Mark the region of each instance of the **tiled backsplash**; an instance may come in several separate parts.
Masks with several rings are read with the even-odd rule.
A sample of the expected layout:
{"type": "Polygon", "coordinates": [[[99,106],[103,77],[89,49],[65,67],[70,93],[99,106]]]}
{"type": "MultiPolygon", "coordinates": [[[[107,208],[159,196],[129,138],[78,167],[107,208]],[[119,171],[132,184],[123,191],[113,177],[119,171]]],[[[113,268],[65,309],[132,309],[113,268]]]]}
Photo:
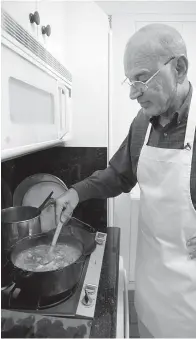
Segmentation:
{"type": "MultiPolygon", "coordinates": [[[[98,148],[94,147],[55,147],[50,149],[44,150],[2,163],[2,176],[8,184],[12,193],[12,194],[19,183],[27,177],[36,173],[49,173],[55,175],[65,182],[65,184],[69,187],[73,184],[84,179],[98,169],[104,169],[107,165],[107,148],[105,147],[98,148]]],[[[84,202],[78,205],[74,212],[74,216],[91,225],[97,229],[104,232],[107,225],[107,200],[93,199],[84,202]]]]}

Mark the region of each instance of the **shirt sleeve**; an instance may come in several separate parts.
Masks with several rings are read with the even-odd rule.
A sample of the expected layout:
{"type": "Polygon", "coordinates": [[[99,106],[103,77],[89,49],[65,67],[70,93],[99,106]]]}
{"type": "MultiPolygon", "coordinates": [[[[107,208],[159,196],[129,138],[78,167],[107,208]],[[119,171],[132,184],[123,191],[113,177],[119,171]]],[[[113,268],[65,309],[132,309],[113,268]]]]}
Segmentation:
{"type": "Polygon", "coordinates": [[[130,150],[131,146],[132,124],[129,131],[127,136],[117,151],[109,162],[109,166],[105,169],[94,172],[91,176],[71,186],[78,192],[80,202],[90,199],[95,198],[101,198],[101,199],[113,197],[120,195],[122,192],[127,193],[134,187],[137,181],[136,177],[133,173],[130,150]]]}

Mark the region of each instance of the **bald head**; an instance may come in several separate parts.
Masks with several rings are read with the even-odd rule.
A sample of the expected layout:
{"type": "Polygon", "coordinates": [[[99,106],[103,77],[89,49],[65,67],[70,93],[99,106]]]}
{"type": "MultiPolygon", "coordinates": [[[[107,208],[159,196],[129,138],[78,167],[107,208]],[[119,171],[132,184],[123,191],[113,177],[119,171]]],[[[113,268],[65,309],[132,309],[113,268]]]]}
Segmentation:
{"type": "Polygon", "coordinates": [[[137,99],[146,115],[150,116],[164,114],[169,111],[174,112],[178,107],[179,103],[182,103],[189,88],[189,84],[187,76],[188,66],[187,53],[185,44],[179,32],[172,27],[164,24],[151,24],[142,28],[131,37],[126,45],[124,57],[124,65],[125,75],[132,83],[133,81],[147,83],[145,87],[142,84],[142,90],[135,86],[130,86],[130,97],[132,100],[137,99]]]}
{"type": "Polygon", "coordinates": [[[158,24],[150,24],[145,26],[136,32],[129,40],[126,46],[124,60],[126,63],[128,58],[131,62],[131,60],[145,58],[146,61],[148,58],[156,60],[165,60],[173,56],[177,56],[177,57],[182,55],[187,56],[186,46],[180,33],[174,28],[170,26],[163,24],[158,24]]]}

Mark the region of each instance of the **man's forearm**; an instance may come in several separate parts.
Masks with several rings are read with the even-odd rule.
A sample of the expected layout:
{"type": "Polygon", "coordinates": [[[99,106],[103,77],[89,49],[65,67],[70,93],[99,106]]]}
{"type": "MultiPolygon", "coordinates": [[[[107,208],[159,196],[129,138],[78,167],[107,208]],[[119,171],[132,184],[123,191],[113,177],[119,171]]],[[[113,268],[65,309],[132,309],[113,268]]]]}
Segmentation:
{"type": "MultiPolygon", "coordinates": [[[[81,202],[90,199],[94,198],[98,198],[102,199],[107,198],[118,196],[120,194],[124,191],[125,191],[123,187],[122,181],[118,175],[115,171],[111,166],[110,166],[103,170],[97,171],[92,174],[92,175],[84,180],[77,183],[77,184],[71,186],[77,191],[79,197],[79,201],[81,202]]],[[[129,191],[129,189],[126,190],[129,191]]]]}
{"type": "Polygon", "coordinates": [[[131,125],[127,136],[117,151],[109,162],[109,166],[104,170],[94,172],[91,176],[80,182],[72,186],[77,192],[79,197],[80,202],[90,199],[95,198],[101,198],[101,199],[113,197],[120,195],[123,192],[127,193],[136,185],[137,179],[133,172],[130,150],[132,131],[132,125],[131,125]]]}

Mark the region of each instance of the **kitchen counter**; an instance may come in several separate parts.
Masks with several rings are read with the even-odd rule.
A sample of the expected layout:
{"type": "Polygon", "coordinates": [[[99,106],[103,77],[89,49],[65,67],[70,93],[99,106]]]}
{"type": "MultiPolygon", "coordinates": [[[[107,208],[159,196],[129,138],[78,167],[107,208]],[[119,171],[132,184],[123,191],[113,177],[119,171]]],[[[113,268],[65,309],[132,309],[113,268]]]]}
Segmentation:
{"type": "Polygon", "coordinates": [[[109,227],[107,230],[107,238],[101,273],[94,319],[91,320],[87,319],[79,319],[75,322],[69,318],[58,318],[32,313],[32,314],[7,310],[2,310],[1,314],[2,330],[1,338],[12,337],[29,337],[33,338],[38,337],[68,338],[81,337],[100,338],[112,338],[116,337],[117,309],[118,278],[119,270],[120,231],[120,229],[116,227],[109,227]]]}
{"type": "Polygon", "coordinates": [[[101,274],[96,307],[95,312],[95,316],[92,325],[91,330],[90,337],[95,338],[116,338],[117,308],[118,281],[119,267],[119,262],[120,240],[120,229],[116,227],[109,227],[107,230],[107,239],[105,251],[103,261],[101,274]]]}

